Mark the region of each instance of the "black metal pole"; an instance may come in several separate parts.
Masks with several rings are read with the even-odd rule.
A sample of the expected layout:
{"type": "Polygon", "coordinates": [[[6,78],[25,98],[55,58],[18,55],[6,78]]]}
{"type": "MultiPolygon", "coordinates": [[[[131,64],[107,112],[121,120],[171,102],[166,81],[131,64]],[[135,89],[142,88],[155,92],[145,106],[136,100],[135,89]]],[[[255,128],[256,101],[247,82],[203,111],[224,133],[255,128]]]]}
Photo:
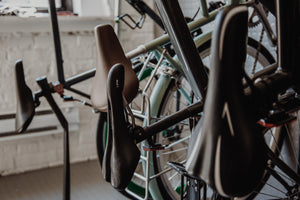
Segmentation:
{"type": "Polygon", "coordinates": [[[42,77],[36,80],[42,90],[42,94],[47,100],[52,109],[60,123],[64,130],[64,175],[63,180],[64,184],[63,197],[64,200],[70,200],[70,166],[69,145],[69,136],[68,123],[62,112],[56,103],[52,96],[50,88],[46,77],[42,77]]]}
{"type": "Polygon", "coordinates": [[[62,55],[60,38],[58,22],[57,17],[56,9],[55,0],[49,0],[49,10],[52,27],[52,31],[54,44],[56,59],[57,67],[58,79],[60,83],[64,85],[65,81],[64,75],[63,64],[63,60],[62,55]]]}
{"type": "Polygon", "coordinates": [[[179,59],[182,65],[182,69],[189,83],[191,84],[193,91],[198,98],[202,97],[204,99],[208,82],[208,75],[206,71],[203,63],[200,57],[187,25],[178,1],[179,0],[155,0],[159,12],[164,26],[170,37],[170,40],[179,59]]]}
{"type": "Polygon", "coordinates": [[[71,87],[73,85],[79,83],[88,79],[95,76],[96,68],[94,68],[92,69],[87,71],[72,77],[67,79],[66,81],[65,79],[65,88],[71,87]]]}

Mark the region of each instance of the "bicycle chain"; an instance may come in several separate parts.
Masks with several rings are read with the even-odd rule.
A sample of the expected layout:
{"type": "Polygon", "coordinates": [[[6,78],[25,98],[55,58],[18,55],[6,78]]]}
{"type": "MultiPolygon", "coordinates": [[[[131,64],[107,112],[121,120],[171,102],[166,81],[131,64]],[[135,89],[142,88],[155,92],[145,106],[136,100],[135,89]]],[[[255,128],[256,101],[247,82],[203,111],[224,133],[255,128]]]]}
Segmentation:
{"type": "Polygon", "coordinates": [[[252,70],[251,74],[254,75],[256,68],[258,60],[258,58],[261,48],[263,37],[265,30],[264,26],[263,25],[260,37],[256,51],[255,59],[252,70]]]}
{"type": "MultiPolygon", "coordinates": [[[[254,60],[253,68],[251,74],[253,75],[255,72],[258,60],[258,57],[261,49],[262,43],[263,38],[265,30],[265,28],[262,24],[262,30],[260,36],[260,37],[257,48],[256,49],[255,62],[254,60]]],[[[268,16],[268,12],[265,8],[264,10],[266,14],[266,16],[268,16]]]]}

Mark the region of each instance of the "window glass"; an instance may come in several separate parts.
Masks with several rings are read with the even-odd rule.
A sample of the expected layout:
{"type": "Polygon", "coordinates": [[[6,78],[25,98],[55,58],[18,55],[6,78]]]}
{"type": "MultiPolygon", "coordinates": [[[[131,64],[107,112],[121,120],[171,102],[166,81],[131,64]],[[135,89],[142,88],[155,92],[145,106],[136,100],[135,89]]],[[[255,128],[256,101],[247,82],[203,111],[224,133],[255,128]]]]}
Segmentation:
{"type": "MultiPolygon", "coordinates": [[[[5,5],[21,7],[27,7],[44,8],[48,8],[48,0],[0,0],[0,4],[5,5]]],[[[62,7],[62,0],[55,0],[57,9],[62,7]]]]}

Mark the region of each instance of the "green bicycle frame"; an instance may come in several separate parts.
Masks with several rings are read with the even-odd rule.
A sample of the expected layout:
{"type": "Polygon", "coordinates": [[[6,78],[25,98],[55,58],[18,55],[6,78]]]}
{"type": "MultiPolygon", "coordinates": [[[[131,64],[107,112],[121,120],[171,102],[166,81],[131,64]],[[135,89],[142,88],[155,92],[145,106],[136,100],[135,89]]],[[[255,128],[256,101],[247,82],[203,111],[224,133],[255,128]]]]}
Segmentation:
{"type": "MultiPolygon", "coordinates": [[[[151,92],[149,105],[150,109],[150,113],[146,113],[152,117],[156,117],[159,113],[161,104],[171,82],[171,77],[167,75],[160,75],[154,87],[151,92]]],[[[145,44],[140,46],[133,50],[127,53],[126,56],[130,59],[142,54],[153,51],[157,54],[161,56],[163,51],[162,46],[170,42],[170,37],[166,34],[145,44]]],[[[206,5],[206,0],[199,0],[202,9],[202,13],[203,17],[188,24],[189,31],[192,31],[196,29],[213,21],[215,18],[219,10],[216,10],[210,13],[209,13],[206,5]]],[[[163,199],[159,191],[158,185],[155,178],[149,182],[149,191],[153,199],[163,199]]],[[[182,68],[177,56],[171,57],[170,55],[166,54],[164,59],[169,63],[171,67],[183,74],[182,68]]],[[[211,39],[212,31],[201,34],[193,39],[197,48],[199,47],[211,39]]],[[[236,0],[228,0],[228,5],[240,3],[244,1],[236,0]]],[[[149,170],[150,176],[154,176],[154,168],[152,164],[150,164],[150,168],[149,170]]],[[[146,170],[146,165],[144,161],[143,164],[144,174],[146,170]]],[[[153,160],[153,155],[154,154],[150,153],[150,160],[153,160]]],[[[145,119],[144,125],[151,123],[151,119],[149,123],[145,119]]],[[[146,152],[142,151],[142,155],[146,156],[146,152]]],[[[181,91],[185,95],[186,97],[185,91],[181,91]]],[[[143,144],[147,144],[146,140],[143,144]]]]}

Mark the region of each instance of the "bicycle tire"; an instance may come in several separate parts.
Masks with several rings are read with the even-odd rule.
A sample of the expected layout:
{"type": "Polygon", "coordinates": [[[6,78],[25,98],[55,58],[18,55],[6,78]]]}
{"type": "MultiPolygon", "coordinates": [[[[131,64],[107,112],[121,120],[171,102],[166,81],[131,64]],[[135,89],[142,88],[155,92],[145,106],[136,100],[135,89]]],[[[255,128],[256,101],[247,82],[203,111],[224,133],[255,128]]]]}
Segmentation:
{"type": "MultiPolygon", "coordinates": [[[[270,182],[274,181],[274,179],[270,181],[270,179],[271,175],[267,173],[267,169],[264,174],[261,181],[257,186],[254,191],[247,195],[243,197],[235,198],[228,198],[217,195],[216,199],[221,200],[251,200],[256,199],[254,200],[263,199],[275,199],[280,200],[293,199],[295,198],[290,198],[287,196],[276,196],[278,192],[276,194],[276,190],[280,190],[278,193],[283,193],[284,192],[280,189],[283,188],[283,186],[282,185],[279,189],[278,186],[271,185],[271,183],[270,182]],[[269,185],[269,189],[264,188],[269,185]],[[273,190],[269,191],[271,187],[273,190]],[[268,193],[265,192],[267,191],[268,193]]],[[[294,122],[284,125],[284,127],[274,128],[275,129],[274,133],[271,133],[272,137],[275,142],[269,144],[269,148],[273,151],[275,156],[279,157],[283,150],[284,144],[285,143],[289,143],[287,144],[292,145],[291,136],[298,137],[299,137],[299,119],[296,123],[297,128],[296,132],[294,127],[292,129],[290,125],[294,122]],[[285,140],[288,139],[288,141],[285,140]]],[[[296,167],[297,163],[296,158],[294,158],[295,160],[293,164],[294,165],[294,169],[296,172],[296,167]]],[[[273,164],[269,164],[272,169],[273,168],[277,167],[273,164]]],[[[297,111],[295,115],[300,116],[299,111],[297,111]]],[[[290,158],[287,159],[281,156],[283,161],[284,159],[289,160],[290,158]]],[[[294,186],[299,187],[299,184],[294,186]]],[[[286,177],[284,178],[288,179],[290,178],[286,177]]],[[[283,173],[280,175],[283,176],[283,173]]],[[[280,184],[279,182],[276,184],[280,184]]],[[[299,199],[299,197],[295,199],[299,199]]]]}
{"type": "MultiPolygon", "coordinates": [[[[180,189],[176,186],[176,191],[173,190],[175,184],[169,184],[169,176],[166,176],[162,175],[158,178],[157,182],[158,182],[161,194],[163,194],[164,199],[178,199],[179,197],[179,193],[180,189]]],[[[275,60],[270,52],[263,46],[261,46],[259,57],[258,61],[265,67],[275,62],[275,60]]],[[[166,162],[162,163],[161,163],[163,159],[159,152],[154,152],[157,153],[154,157],[160,159],[154,159],[153,161],[154,165],[155,173],[158,173],[162,171],[166,166],[166,162]]],[[[248,51],[247,49],[248,56],[255,56],[255,51],[259,45],[259,43],[255,40],[249,37],[248,42],[248,51]]],[[[199,47],[198,50],[202,58],[208,56],[208,55],[210,51],[210,40],[208,40],[208,41],[199,47]]],[[[156,140],[157,144],[162,142],[162,134],[157,134],[156,140]]],[[[167,99],[168,95],[166,95],[166,97],[163,103],[170,103],[171,99],[167,99]]],[[[160,113],[161,113],[165,112],[163,110],[165,106],[166,105],[162,105],[160,113]]],[[[213,195],[213,191],[209,192],[208,191],[208,195],[211,197],[213,195]]],[[[204,62],[206,66],[210,65],[208,64],[204,62]]],[[[165,160],[169,161],[173,160],[167,159],[165,160]]],[[[178,156],[174,156],[172,157],[176,157],[178,156]]],[[[177,179],[180,180],[180,178],[177,179]]]]}
{"type": "MultiPolygon", "coordinates": [[[[100,112],[99,115],[98,120],[98,124],[96,138],[96,143],[98,159],[101,167],[104,153],[104,147],[106,143],[106,135],[104,134],[98,134],[101,133],[106,133],[108,127],[107,126],[107,113],[105,112],[100,112]]],[[[130,183],[133,191],[140,191],[136,193],[138,193],[142,194],[142,193],[144,189],[139,186],[132,183],[130,183]]],[[[118,191],[123,195],[131,199],[135,198],[129,194],[125,191],[118,191]]]]}
{"type": "MultiPolygon", "coordinates": [[[[106,125],[106,113],[100,113],[97,130],[97,139],[96,137],[97,149],[98,157],[100,162],[100,166],[102,164],[101,162],[103,157],[105,144],[105,139],[106,125]]],[[[165,199],[174,199],[173,195],[170,195],[170,192],[165,189],[164,181],[159,178],[157,179],[157,183],[159,190],[160,196],[161,196],[165,199]]],[[[269,63],[275,62],[274,58],[273,57],[269,51],[263,46],[261,46],[260,54],[264,56],[265,60],[269,63]]],[[[144,188],[136,184],[132,183],[130,183],[130,190],[137,194],[141,196],[143,196],[145,192],[144,188]]],[[[210,46],[210,40],[208,40],[202,45],[198,48],[199,53],[203,52],[207,54],[209,54],[210,46]]],[[[170,85],[161,103],[159,113],[163,112],[162,110],[166,101],[166,100],[169,95],[171,89],[171,85],[170,85]]],[[[254,50],[256,50],[258,43],[257,41],[251,38],[249,38],[248,43],[250,47],[254,50]]],[[[157,167],[157,160],[153,158],[154,167],[154,171],[156,172],[160,171],[159,167],[157,167]]],[[[134,199],[135,198],[125,191],[122,194],[132,199],[134,199]]],[[[155,157],[157,156],[152,156],[155,157]]]]}
{"type": "MultiPolygon", "coordinates": [[[[295,136],[298,140],[299,134],[299,120],[296,122],[291,122],[282,126],[283,127],[273,128],[273,134],[271,130],[273,144],[269,145],[270,149],[274,154],[277,157],[290,167],[290,169],[297,173],[297,166],[299,161],[297,156],[298,152],[296,152],[299,147],[299,143],[294,141],[295,136]]],[[[236,200],[245,200],[273,198],[280,199],[295,199],[293,196],[289,191],[285,191],[284,186],[271,175],[266,168],[263,178],[254,191],[246,196],[238,198],[233,198],[236,200]]],[[[282,171],[274,164],[269,159],[268,163],[270,168],[272,169],[287,182],[295,188],[299,188],[299,184],[286,174],[282,171]]],[[[298,119],[299,117],[299,111],[296,111],[292,114],[298,119]]]]}
{"type": "MultiPolygon", "coordinates": [[[[99,113],[96,138],[96,143],[98,159],[100,164],[101,167],[102,165],[102,161],[104,153],[106,142],[107,123],[107,113],[103,112],[99,113]]],[[[140,196],[145,196],[145,188],[142,186],[132,181],[131,181],[125,191],[118,191],[121,193],[125,196],[131,199],[136,199],[135,197],[131,195],[128,191],[129,190],[136,194],[140,196]]],[[[141,79],[143,80],[150,76],[151,74],[151,70],[146,70],[141,79]]],[[[141,168],[144,166],[140,166],[142,172],[143,169],[141,168]]],[[[151,197],[151,194],[148,195],[151,197]]],[[[155,62],[155,60],[152,61],[155,62]]],[[[157,79],[157,77],[154,78],[157,79]]]]}
{"type": "MultiPolygon", "coordinates": [[[[104,112],[99,114],[98,121],[96,139],[97,152],[100,165],[101,167],[102,165],[102,161],[104,153],[106,141],[106,136],[107,126],[106,121],[107,123],[107,113],[104,113],[104,112]]],[[[133,182],[130,182],[128,189],[132,191],[140,196],[144,196],[145,194],[145,188],[133,182]]],[[[159,111],[160,112],[163,103],[169,93],[171,87],[173,82],[170,82],[170,83],[167,87],[166,93],[163,96],[159,111]]],[[[125,196],[131,199],[136,199],[136,198],[125,191],[120,192],[125,196]]],[[[210,44],[210,40],[209,42],[205,42],[199,49],[207,49],[210,44]]],[[[164,199],[168,199],[168,196],[163,192],[159,192],[158,196],[163,198],[164,199]]],[[[157,183],[157,185],[161,185],[161,183],[157,183]]],[[[157,191],[157,189],[154,190],[157,191]]]]}

